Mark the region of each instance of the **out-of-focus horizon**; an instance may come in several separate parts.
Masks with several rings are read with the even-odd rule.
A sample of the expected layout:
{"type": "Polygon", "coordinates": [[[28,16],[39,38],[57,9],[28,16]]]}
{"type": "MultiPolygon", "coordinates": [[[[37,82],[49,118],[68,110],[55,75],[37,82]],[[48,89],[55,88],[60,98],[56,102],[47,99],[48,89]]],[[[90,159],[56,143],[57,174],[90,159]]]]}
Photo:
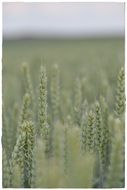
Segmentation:
{"type": "Polygon", "coordinates": [[[3,37],[6,38],[34,37],[93,37],[102,37],[109,36],[113,37],[124,36],[124,3],[65,3],[15,3],[11,3],[7,2],[3,4],[3,37]]]}

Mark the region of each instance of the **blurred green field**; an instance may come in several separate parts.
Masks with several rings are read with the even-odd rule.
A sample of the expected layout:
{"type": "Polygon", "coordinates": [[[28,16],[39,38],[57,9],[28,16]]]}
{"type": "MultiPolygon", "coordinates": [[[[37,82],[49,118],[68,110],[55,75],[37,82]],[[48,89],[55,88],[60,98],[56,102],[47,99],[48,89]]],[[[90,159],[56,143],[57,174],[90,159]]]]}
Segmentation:
{"type": "Polygon", "coordinates": [[[12,40],[3,40],[3,68],[2,75],[3,79],[2,83],[3,93],[3,140],[2,140],[4,152],[3,157],[5,177],[3,177],[3,187],[22,187],[21,182],[22,178],[20,172],[20,168],[18,164],[13,168],[10,163],[13,158],[13,152],[18,145],[16,144],[23,131],[18,132],[22,124],[32,119],[35,130],[35,150],[32,148],[32,158],[35,162],[35,168],[29,169],[35,176],[34,185],[30,181],[30,187],[71,187],[75,188],[88,187],[124,187],[124,108],[124,69],[120,70],[124,65],[124,39],[77,39],[73,40],[62,39],[32,40],[28,39],[12,40]],[[41,123],[40,121],[48,123],[49,129],[47,141],[39,135],[41,123]],[[29,93],[30,97],[26,96],[32,103],[23,107],[23,102],[25,93],[29,93]],[[45,87],[46,75],[43,69],[40,76],[40,67],[43,63],[46,67],[48,88],[45,87]],[[30,73],[23,74],[22,62],[26,62],[26,69],[29,65],[30,73]],[[84,142],[88,147],[92,145],[92,153],[88,150],[82,147],[84,142]],[[22,114],[27,115],[27,119],[21,123],[22,114]],[[9,167],[15,169],[12,176],[8,171],[9,167]],[[30,83],[29,76],[32,81],[32,89],[28,88],[30,83]],[[49,158],[45,150],[46,144],[48,148],[49,158]],[[53,102],[58,105],[55,110],[53,107],[53,102]],[[57,76],[59,69],[60,82],[57,76]],[[53,94],[51,88],[54,88],[55,94],[53,94]],[[99,138],[101,139],[101,143],[97,144],[99,138]],[[55,63],[59,67],[52,67],[55,63]],[[57,111],[56,118],[55,117],[54,110],[57,111]],[[56,82],[53,87],[53,79],[56,82]],[[39,80],[42,82],[42,86],[40,86],[39,80]],[[26,88],[25,82],[29,84],[26,88]],[[56,75],[56,80],[52,77],[56,75]],[[115,111],[120,111],[116,115],[115,111]],[[53,152],[53,156],[49,155],[53,152]],[[26,113],[28,110],[28,116],[26,113]],[[6,162],[9,160],[9,164],[6,162]],[[12,179],[12,185],[10,182],[12,179]]]}
{"type": "Polygon", "coordinates": [[[10,102],[18,101],[20,100],[21,86],[20,87],[21,79],[21,65],[24,61],[29,63],[33,82],[35,89],[38,83],[38,74],[39,68],[41,63],[45,63],[47,68],[48,75],[50,78],[51,67],[54,63],[58,64],[60,69],[61,83],[62,88],[71,89],[76,77],[85,78],[90,85],[86,85],[86,97],[89,102],[94,101],[98,98],[98,94],[101,93],[105,94],[105,88],[101,88],[107,83],[111,88],[112,94],[110,94],[111,101],[109,100],[112,104],[112,98],[114,91],[114,87],[116,80],[116,76],[119,70],[124,64],[124,39],[102,39],[88,40],[82,39],[80,40],[17,40],[3,41],[3,98],[6,98],[5,104],[10,104],[10,102]]]}

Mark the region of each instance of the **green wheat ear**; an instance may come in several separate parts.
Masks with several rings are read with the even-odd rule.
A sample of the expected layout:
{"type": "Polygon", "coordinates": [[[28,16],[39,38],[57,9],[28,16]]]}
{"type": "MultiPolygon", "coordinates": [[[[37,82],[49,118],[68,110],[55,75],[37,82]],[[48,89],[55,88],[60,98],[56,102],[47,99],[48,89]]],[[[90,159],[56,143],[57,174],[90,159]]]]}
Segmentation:
{"type": "Polygon", "coordinates": [[[45,152],[47,156],[48,156],[50,149],[50,128],[47,122],[47,79],[46,70],[44,66],[41,66],[40,76],[39,91],[39,117],[38,115],[39,121],[39,131],[44,141],[45,145],[45,152]]]}
{"type": "Polygon", "coordinates": [[[33,95],[33,91],[31,79],[30,74],[29,68],[27,63],[25,61],[22,65],[23,77],[23,83],[24,89],[24,93],[29,93],[30,99],[31,104],[33,104],[33,98],[34,100],[33,95]]]}
{"type": "Polygon", "coordinates": [[[12,156],[10,162],[11,170],[11,174],[13,174],[13,169],[16,164],[18,164],[20,166],[21,170],[22,182],[22,186],[26,188],[31,187],[33,171],[32,170],[33,158],[34,140],[35,140],[34,133],[34,129],[33,122],[29,121],[25,121],[21,126],[21,128],[20,133],[13,151],[12,156]]]}
{"type": "Polygon", "coordinates": [[[32,173],[33,175],[32,171],[33,157],[34,141],[35,140],[34,135],[35,135],[34,132],[34,127],[33,122],[29,121],[25,122],[24,122],[22,126],[22,131],[25,131],[26,135],[25,142],[23,149],[23,169],[22,167],[23,171],[23,179],[24,187],[31,187],[32,173]]]}
{"type": "Polygon", "coordinates": [[[110,136],[109,132],[110,134],[109,128],[108,119],[109,115],[109,111],[108,106],[104,97],[101,96],[100,98],[101,106],[102,114],[103,128],[102,132],[103,134],[105,143],[108,144],[109,142],[109,137],[110,139],[109,135],[110,136]]]}
{"type": "Polygon", "coordinates": [[[94,148],[94,134],[95,128],[94,121],[95,117],[94,119],[94,114],[91,110],[88,114],[87,118],[86,131],[86,150],[90,152],[93,152],[94,148]]]}
{"type": "Polygon", "coordinates": [[[99,151],[101,146],[102,140],[102,124],[101,109],[100,104],[97,102],[96,101],[95,108],[95,121],[96,135],[96,140],[95,145],[97,150],[99,151]]]}
{"type": "Polygon", "coordinates": [[[95,148],[97,152],[97,157],[98,155],[99,160],[97,160],[97,162],[99,166],[99,186],[102,187],[103,187],[104,178],[104,174],[105,158],[105,145],[104,136],[103,129],[102,116],[102,112],[101,107],[99,102],[96,102],[95,107],[95,148]]]}
{"type": "Polygon", "coordinates": [[[45,129],[47,126],[47,79],[46,70],[44,66],[41,66],[40,72],[40,76],[39,91],[39,116],[38,114],[39,122],[39,131],[43,137],[44,135],[45,137],[45,129]]]}
{"type": "Polygon", "coordinates": [[[117,116],[120,116],[124,113],[125,109],[125,77],[124,68],[121,68],[118,75],[117,84],[116,100],[115,108],[115,112],[117,116]]]}
{"type": "Polygon", "coordinates": [[[54,65],[53,66],[52,71],[51,86],[51,103],[52,109],[53,121],[55,121],[59,119],[60,103],[60,82],[59,69],[57,64],[56,64],[54,65]]]}
{"type": "Polygon", "coordinates": [[[23,166],[23,151],[22,151],[25,141],[25,132],[21,132],[20,130],[20,133],[17,138],[17,140],[12,153],[11,156],[10,161],[9,159],[10,166],[10,170],[11,186],[9,187],[13,187],[13,178],[15,170],[16,165],[19,165],[21,167],[22,164],[23,166]]]}
{"type": "Polygon", "coordinates": [[[19,122],[17,130],[17,134],[21,133],[20,132],[20,127],[24,121],[26,121],[31,117],[30,112],[30,108],[29,110],[30,106],[30,97],[28,93],[26,93],[23,98],[23,101],[20,115],[19,122]]]}

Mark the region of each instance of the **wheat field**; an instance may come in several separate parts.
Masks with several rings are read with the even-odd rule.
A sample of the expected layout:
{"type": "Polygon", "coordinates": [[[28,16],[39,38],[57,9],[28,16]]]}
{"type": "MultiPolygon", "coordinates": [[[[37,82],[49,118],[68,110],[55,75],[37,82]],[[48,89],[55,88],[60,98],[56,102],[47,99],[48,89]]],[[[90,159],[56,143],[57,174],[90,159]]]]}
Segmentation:
{"type": "Polygon", "coordinates": [[[2,90],[3,94],[2,115],[3,124],[2,129],[2,145],[3,155],[2,166],[3,178],[2,180],[4,188],[59,188],[120,188],[124,187],[125,178],[124,173],[125,158],[124,149],[125,123],[125,89],[124,58],[124,39],[76,39],[75,40],[57,39],[34,40],[30,39],[20,40],[3,40],[3,51],[2,90]]]}

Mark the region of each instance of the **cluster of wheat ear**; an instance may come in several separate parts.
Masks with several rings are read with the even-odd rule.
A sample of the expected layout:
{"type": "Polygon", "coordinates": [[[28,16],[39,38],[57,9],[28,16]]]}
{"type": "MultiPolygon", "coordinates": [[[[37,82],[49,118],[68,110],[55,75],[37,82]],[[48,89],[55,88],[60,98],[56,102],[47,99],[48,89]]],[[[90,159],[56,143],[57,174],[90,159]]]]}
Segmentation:
{"type": "Polygon", "coordinates": [[[94,187],[98,188],[107,187],[124,187],[124,126],[125,98],[124,69],[121,67],[116,85],[116,96],[114,99],[114,106],[112,109],[107,100],[108,99],[100,94],[94,103],[89,103],[86,98],[83,91],[84,80],[77,78],[74,87],[74,94],[71,102],[71,96],[65,93],[62,97],[61,79],[60,81],[60,70],[57,64],[53,65],[50,81],[47,75],[46,68],[43,64],[40,68],[40,71],[37,89],[35,94],[35,89],[32,84],[32,79],[30,75],[30,71],[27,63],[23,63],[22,67],[23,77],[21,81],[22,91],[22,106],[19,104],[15,104],[11,116],[11,126],[3,103],[3,135],[2,133],[3,157],[3,187],[20,187],[29,188],[34,187],[38,188],[45,187],[94,187]]]}

